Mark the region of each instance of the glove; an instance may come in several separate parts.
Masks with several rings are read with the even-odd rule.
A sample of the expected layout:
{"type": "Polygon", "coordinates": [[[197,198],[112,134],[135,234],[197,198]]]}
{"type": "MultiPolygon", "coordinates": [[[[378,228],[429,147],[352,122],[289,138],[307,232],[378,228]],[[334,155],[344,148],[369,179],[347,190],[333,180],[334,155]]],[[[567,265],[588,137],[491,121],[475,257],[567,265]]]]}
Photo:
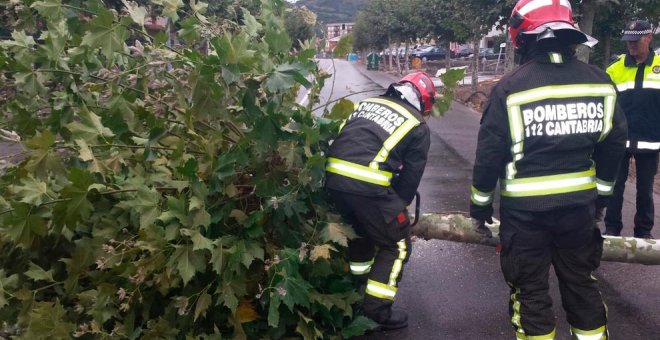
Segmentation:
{"type": "MultiPolygon", "coordinates": [[[[491,231],[485,225],[486,220],[481,220],[472,218],[472,225],[475,231],[478,233],[490,238],[491,237],[493,236],[491,231]]],[[[489,223],[492,223],[492,218],[491,218],[489,223]]]]}
{"type": "Polygon", "coordinates": [[[605,212],[609,199],[608,197],[602,196],[598,196],[595,206],[595,214],[594,218],[596,222],[602,222],[604,218],[605,212]]]}
{"type": "Polygon", "coordinates": [[[472,204],[471,203],[470,208],[470,216],[474,219],[483,221],[487,222],[490,224],[494,223],[493,222],[492,217],[493,213],[493,209],[491,205],[485,206],[479,206],[472,204]]]}

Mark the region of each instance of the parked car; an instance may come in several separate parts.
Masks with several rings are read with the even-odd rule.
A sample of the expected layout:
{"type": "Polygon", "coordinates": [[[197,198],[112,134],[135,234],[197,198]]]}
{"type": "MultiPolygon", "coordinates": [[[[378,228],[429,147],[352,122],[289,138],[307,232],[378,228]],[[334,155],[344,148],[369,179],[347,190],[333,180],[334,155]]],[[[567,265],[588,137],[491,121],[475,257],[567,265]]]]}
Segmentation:
{"type": "Polygon", "coordinates": [[[457,51],[456,50],[455,57],[458,58],[468,57],[471,56],[473,53],[473,49],[471,48],[462,48],[457,51]]]}
{"type": "Polygon", "coordinates": [[[448,52],[446,48],[442,47],[432,47],[419,51],[414,52],[411,56],[413,58],[417,57],[418,58],[425,62],[431,60],[441,60],[446,58],[448,52]]]}
{"type": "MultiPolygon", "coordinates": [[[[498,59],[499,55],[498,51],[497,53],[493,48],[481,48],[479,54],[479,58],[482,59],[484,58],[488,60],[498,59]]],[[[504,56],[504,51],[502,51],[502,59],[504,56]]]]}

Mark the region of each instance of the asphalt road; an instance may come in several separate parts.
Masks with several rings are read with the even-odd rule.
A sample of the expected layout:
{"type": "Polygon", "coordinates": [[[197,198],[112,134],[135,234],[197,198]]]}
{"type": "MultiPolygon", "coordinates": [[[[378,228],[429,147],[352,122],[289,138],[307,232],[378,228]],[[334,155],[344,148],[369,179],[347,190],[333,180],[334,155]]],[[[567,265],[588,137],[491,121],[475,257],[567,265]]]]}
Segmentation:
{"type": "MultiPolygon", "coordinates": [[[[418,239],[413,244],[413,252],[398,291],[395,306],[409,313],[409,328],[398,331],[375,333],[358,338],[364,340],[401,339],[514,339],[508,315],[508,290],[500,271],[498,256],[493,248],[438,240],[425,241],[418,239]]],[[[455,104],[445,117],[430,120],[429,125],[432,131],[432,142],[429,160],[420,188],[422,212],[468,211],[469,190],[480,114],[460,104],[455,104]]],[[[660,266],[648,266],[604,262],[596,274],[600,282],[603,297],[608,307],[611,339],[641,340],[660,339],[660,266]]],[[[334,75],[334,91],[329,88],[333,82],[327,79],[326,99],[372,88],[376,84],[385,86],[398,78],[385,73],[365,70],[365,65],[339,60],[322,59],[320,65],[334,75]]],[[[555,277],[551,274],[551,290],[557,322],[557,339],[570,339],[555,277]]],[[[631,223],[634,206],[634,185],[628,185],[623,217],[631,223]]],[[[348,97],[352,100],[359,100],[375,93],[365,93],[348,97]]],[[[660,210],[660,198],[656,197],[656,221],[660,210]]],[[[631,234],[632,230],[624,230],[624,234],[631,234]]]]}

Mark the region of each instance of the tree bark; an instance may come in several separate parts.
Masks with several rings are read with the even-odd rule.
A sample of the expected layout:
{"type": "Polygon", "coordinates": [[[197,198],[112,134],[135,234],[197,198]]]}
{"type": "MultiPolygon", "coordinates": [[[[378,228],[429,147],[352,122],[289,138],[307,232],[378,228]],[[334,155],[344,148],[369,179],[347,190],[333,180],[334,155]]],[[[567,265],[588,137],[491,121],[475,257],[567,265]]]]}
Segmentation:
{"type": "MultiPolygon", "coordinates": [[[[491,225],[487,225],[493,236],[480,233],[474,229],[470,218],[461,213],[455,213],[443,214],[435,213],[433,214],[420,214],[418,223],[412,229],[411,234],[426,240],[436,239],[493,246],[499,245],[499,221],[491,225]]],[[[660,265],[660,241],[634,238],[630,237],[614,237],[606,236],[604,242],[603,261],[644,264],[649,265],[660,265]]]]}
{"type": "MultiPolygon", "coordinates": [[[[582,15],[582,19],[580,20],[579,27],[581,31],[589,35],[592,35],[595,13],[597,8],[597,4],[595,0],[583,0],[581,5],[582,15]]],[[[577,51],[578,59],[586,63],[590,62],[589,61],[590,55],[590,48],[583,45],[579,45],[577,51]]]]}

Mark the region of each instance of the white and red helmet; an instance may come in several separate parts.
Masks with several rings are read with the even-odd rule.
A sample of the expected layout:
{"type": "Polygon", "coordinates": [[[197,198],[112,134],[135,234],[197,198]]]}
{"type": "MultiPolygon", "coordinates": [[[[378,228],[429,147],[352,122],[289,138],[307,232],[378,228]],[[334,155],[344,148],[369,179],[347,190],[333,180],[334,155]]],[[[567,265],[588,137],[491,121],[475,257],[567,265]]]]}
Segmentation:
{"type": "Polygon", "coordinates": [[[538,35],[538,40],[547,37],[560,37],[568,41],[566,43],[584,44],[591,47],[597,43],[597,40],[582,32],[578,29],[573,17],[572,7],[569,0],[520,0],[515,6],[509,20],[509,32],[514,48],[519,48],[523,41],[522,34],[534,35],[538,35]]]}
{"type": "Polygon", "coordinates": [[[420,95],[420,101],[422,106],[421,111],[425,114],[431,112],[432,107],[435,101],[436,89],[431,78],[427,74],[423,72],[416,72],[407,75],[400,80],[399,80],[398,84],[408,83],[412,84],[416,88],[420,95]]]}

